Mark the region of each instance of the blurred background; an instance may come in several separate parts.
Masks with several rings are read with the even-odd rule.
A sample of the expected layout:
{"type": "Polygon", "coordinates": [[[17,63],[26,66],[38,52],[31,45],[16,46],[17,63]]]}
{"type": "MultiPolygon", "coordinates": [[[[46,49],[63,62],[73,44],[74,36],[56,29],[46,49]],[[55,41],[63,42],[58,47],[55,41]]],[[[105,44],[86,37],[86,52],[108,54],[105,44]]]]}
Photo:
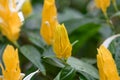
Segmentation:
{"type": "MultiPolygon", "coordinates": [[[[107,38],[112,35],[112,32],[108,24],[107,24],[103,14],[100,9],[96,8],[94,1],[95,0],[56,0],[56,4],[58,13],[58,19],[60,24],[64,23],[67,29],[69,36],[71,44],[72,43],[76,41],[78,42],[73,46],[72,55],[73,56],[77,57],[79,59],[84,61],[88,63],[94,64],[96,67],[96,59],[97,49],[102,42],[107,38]]],[[[27,35],[31,37],[30,40],[33,38],[37,39],[39,35],[39,33],[41,22],[41,16],[43,4],[44,0],[31,0],[31,1],[33,8],[33,12],[29,17],[25,18],[25,21],[23,25],[19,42],[21,45],[25,44],[29,44],[29,42],[30,41],[26,40],[26,35],[27,35]]],[[[48,64],[43,64],[46,65],[47,72],[47,76],[41,75],[43,74],[38,74],[33,77],[33,80],[53,80],[53,78],[57,75],[60,70],[61,69],[48,64]]],[[[108,9],[108,15],[112,21],[115,26],[116,33],[119,33],[120,31],[120,17],[118,17],[119,12],[116,12],[112,5],[111,3],[111,5],[108,9]]],[[[28,61],[23,55],[20,55],[21,62],[22,72],[26,73],[26,75],[33,71],[34,71],[37,69],[33,66],[32,68],[28,61]],[[28,62],[28,64],[25,63],[28,62]]],[[[120,11],[120,0],[117,0],[117,5],[120,11]]],[[[38,50],[41,52],[43,52],[42,48],[38,50]]],[[[40,44],[44,45],[45,44],[40,43],[40,44]]],[[[37,45],[36,47],[38,48],[37,45]]]]}

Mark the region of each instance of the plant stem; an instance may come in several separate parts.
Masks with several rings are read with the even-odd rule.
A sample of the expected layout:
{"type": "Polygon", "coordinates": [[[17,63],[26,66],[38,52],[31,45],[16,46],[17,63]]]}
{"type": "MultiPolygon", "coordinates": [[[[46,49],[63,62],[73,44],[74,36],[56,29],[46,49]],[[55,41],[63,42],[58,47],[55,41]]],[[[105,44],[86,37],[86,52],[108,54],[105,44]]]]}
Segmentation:
{"type": "Polygon", "coordinates": [[[78,44],[79,40],[75,40],[72,44],[73,47],[77,42],[78,44]]]}
{"type": "Polygon", "coordinates": [[[112,22],[109,18],[106,12],[105,11],[104,15],[106,19],[106,21],[110,27],[113,32],[114,35],[115,33],[115,28],[112,22]]]}
{"type": "Polygon", "coordinates": [[[17,41],[11,43],[15,44],[13,45],[16,46],[18,48],[20,48],[20,46],[17,42],[17,41]]]}
{"type": "Polygon", "coordinates": [[[70,65],[67,63],[67,59],[60,59],[62,63],[66,64],[64,65],[70,65]]]}
{"type": "Polygon", "coordinates": [[[116,12],[118,12],[119,11],[117,5],[115,1],[113,1],[113,5],[114,7],[116,12]]]}

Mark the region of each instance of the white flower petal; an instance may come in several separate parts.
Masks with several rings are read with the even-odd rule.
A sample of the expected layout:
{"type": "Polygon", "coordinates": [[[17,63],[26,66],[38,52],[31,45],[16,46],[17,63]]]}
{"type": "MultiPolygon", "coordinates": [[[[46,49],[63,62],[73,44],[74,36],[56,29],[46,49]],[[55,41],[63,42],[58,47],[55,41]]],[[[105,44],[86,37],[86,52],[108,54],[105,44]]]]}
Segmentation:
{"type": "Polygon", "coordinates": [[[16,2],[17,4],[16,8],[18,12],[20,10],[25,1],[26,0],[17,0],[16,2]]]}
{"type": "Polygon", "coordinates": [[[20,76],[20,80],[22,80],[24,78],[25,74],[23,73],[21,73],[20,76]]]}
{"type": "Polygon", "coordinates": [[[21,22],[25,21],[24,20],[23,13],[22,12],[18,12],[18,16],[20,17],[21,22]]]}
{"type": "Polygon", "coordinates": [[[0,23],[3,23],[4,22],[2,18],[0,16],[0,23]]]}
{"type": "Polygon", "coordinates": [[[103,45],[107,48],[108,48],[111,42],[118,37],[120,37],[120,34],[115,34],[117,35],[114,35],[108,38],[104,41],[102,45],[103,45]]]}
{"type": "Polygon", "coordinates": [[[13,0],[9,0],[9,7],[11,11],[12,12],[16,12],[17,11],[15,7],[14,9],[14,5],[13,0]]]}
{"type": "Polygon", "coordinates": [[[36,71],[31,73],[22,80],[30,80],[35,74],[39,72],[39,70],[36,71]]]}

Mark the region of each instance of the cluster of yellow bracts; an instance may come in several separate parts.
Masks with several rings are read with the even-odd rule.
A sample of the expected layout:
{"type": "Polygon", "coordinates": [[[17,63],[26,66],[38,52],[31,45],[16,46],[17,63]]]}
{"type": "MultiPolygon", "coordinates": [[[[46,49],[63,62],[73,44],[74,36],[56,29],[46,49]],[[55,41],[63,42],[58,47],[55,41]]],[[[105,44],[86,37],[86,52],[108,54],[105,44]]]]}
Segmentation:
{"type": "MultiPolygon", "coordinates": [[[[3,35],[7,37],[10,41],[14,43],[15,42],[18,40],[20,31],[21,30],[20,28],[22,24],[22,22],[19,15],[18,16],[19,12],[17,9],[16,0],[0,0],[0,30],[3,35]]],[[[22,80],[22,79],[24,76],[24,74],[22,74],[20,68],[19,63],[18,50],[16,49],[14,49],[14,47],[10,45],[7,45],[7,46],[4,51],[2,57],[4,65],[4,67],[0,62],[0,66],[2,69],[2,76],[0,76],[0,80],[22,80]]],[[[32,6],[31,5],[30,0],[25,0],[25,1],[22,7],[22,12],[23,12],[25,17],[26,17],[31,14],[32,10],[32,6]],[[25,7],[26,5],[29,10],[24,9],[27,7],[25,7]]]]}
{"type": "Polygon", "coordinates": [[[55,53],[58,58],[62,58],[66,59],[71,56],[72,45],[70,43],[66,29],[64,25],[65,24],[60,25],[57,19],[57,12],[55,4],[55,0],[44,0],[44,4],[42,14],[42,23],[41,27],[40,32],[41,35],[48,45],[52,45],[55,53]]]}
{"type": "MultiPolygon", "coordinates": [[[[72,46],[70,43],[66,29],[64,25],[65,24],[60,25],[57,19],[57,10],[55,4],[55,0],[44,0],[44,4],[42,12],[42,22],[40,32],[41,35],[47,44],[48,45],[52,45],[57,58],[64,59],[66,59],[70,57],[71,56],[72,46]]],[[[18,11],[14,8],[16,8],[16,5],[15,0],[4,0],[0,0],[0,29],[2,34],[8,38],[11,42],[16,42],[19,37],[20,27],[22,23],[18,15],[18,11]],[[10,2],[8,1],[11,1],[12,6],[10,8],[10,2]]],[[[10,45],[8,45],[5,49],[3,53],[3,57],[2,58],[5,65],[5,68],[4,68],[1,63],[2,72],[3,76],[1,78],[0,76],[0,80],[21,80],[23,76],[20,75],[21,71],[19,65],[18,50],[16,49],[15,51],[14,48],[10,45]]],[[[101,45],[99,49],[98,48],[97,63],[98,67],[100,76],[100,80],[119,80],[119,78],[115,63],[109,50],[102,45],[101,45]]],[[[97,7],[101,8],[103,12],[106,12],[106,10],[110,3],[109,0],[95,0],[97,7]]],[[[30,13],[32,12],[32,8],[30,3],[29,0],[26,0],[26,2],[23,6],[22,10],[24,14],[25,17],[30,13]]]]}

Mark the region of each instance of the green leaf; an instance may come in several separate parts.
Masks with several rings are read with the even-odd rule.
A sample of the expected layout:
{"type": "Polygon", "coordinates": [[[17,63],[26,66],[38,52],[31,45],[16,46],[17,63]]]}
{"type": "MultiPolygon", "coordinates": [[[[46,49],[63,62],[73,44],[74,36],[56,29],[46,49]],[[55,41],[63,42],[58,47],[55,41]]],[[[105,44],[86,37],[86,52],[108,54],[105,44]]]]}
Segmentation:
{"type": "Polygon", "coordinates": [[[89,24],[86,24],[82,26],[81,25],[78,29],[77,27],[77,31],[76,29],[70,36],[70,41],[73,42],[76,40],[78,40],[78,42],[73,48],[73,53],[76,53],[88,40],[95,35],[96,35],[96,32],[97,34],[100,27],[100,25],[92,23],[87,23],[89,24]]]}
{"type": "Polygon", "coordinates": [[[27,31],[32,30],[33,32],[38,31],[40,30],[41,20],[41,12],[39,13],[35,13],[31,15],[31,16],[26,19],[24,25],[23,24],[24,28],[23,26],[22,29],[27,31]]]}
{"type": "Polygon", "coordinates": [[[44,50],[43,55],[45,57],[55,57],[55,54],[54,54],[52,46],[46,46],[44,50]]]}
{"type": "Polygon", "coordinates": [[[79,80],[87,80],[84,76],[80,74],[79,76],[79,80]]]}
{"type": "Polygon", "coordinates": [[[0,62],[2,62],[2,55],[6,46],[6,44],[0,44],[0,62]]]}
{"type": "MultiPolygon", "coordinates": [[[[62,22],[74,19],[79,19],[83,18],[83,15],[81,13],[74,9],[68,8],[66,10],[60,13],[58,13],[58,19],[61,23],[62,22]],[[64,18],[63,19],[63,17],[64,17],[64,18]]],[[[61,2],[61,1],[60,0],[60,2],[61,2]]]]}
{"type": "Polygon", "coordinates": [[[41,56],[39,51],[34,47],[30,45],[24,45],[26,46],[22,46],[20,49],[21,53],[29,60],[38,68],[39,68],[41,72],[45,75],[46,73],[45,69],[42,63],[41,62],[41,56]]]}
{"type": "Polygon", "coordinates": [[[64,67],[64,63],[63,65],[58,59],[54,58],[47,57],[43,59],[44,61],[45,62],[54,66],[62,68],[64,67]]]}
{"type": "Polygon", "coordinates": [[[76,71],[82,74],[83,72],[89,75],[94,78],[99,79],[99,77],[97,69],[95,68],[91,65],[84,62],[73,57],[70,57],[67,62],[68,64],[72,66],[72,67],[76,69],[76,71]]]}
{"type": "Polygon", "coordinates": [[[60,78],[61,70],[56,77],[55,76],[54,80],[60,80],[60,78]]]}
{"type": "Polygon", "coordinates": [[[112,54],[115,60],[116,64],[119,74],[120,74],[120,37],[117,37],[117,38],[113,40],[109,47],[110,51],[112,54]]]}
{"type": "Polygon", "coordinates": [[[110,27],[107,23],[101,23],[101,27],[99,31],[100,34],[103,39],[104,40],[112,35],[113,33],[110,27]]]}
{"type": "Polygon", "coordinates": [[[96,80],[95,78],[84,72],[81,73],[84,77],[82,77],[83,78],[83,80],[96,80]],[[86,77],[84,78],[84,77],[86,77]],[[85,79],[85,78],[87,78],[85,79]]]}
{"type": "Polygon", "coordinates": [[[57,59],[53,51],[52,46],[51,48],[50,46],[46,48],[43,53],[43,61],[54,66],[62,68],[65,66],[61,63],[61,61],[57,59]]]}
{"type": "Polygon", "coordinates": [[[74,77],[76,72],[75,69],[70,66],[65,66],[62,70],[60,76],[60,80],[73,80],[74,77]]]}
{"type": "Polygon", "coordinates": [[[68,66],[68,65],[64,67],[58,74],[54,79],[55,80],[73,80],[74,76],[75,78],[75,73],[76,73],[75,69],[70,66],[68,66]]]}
{"type": "Polygon", "coordinates": [[[81,58],[81,60],[87,63],[92,64],[96,64],[97,60],[96,62],[96,59],[90,58],[92,59],[88,58],[81,58]]]}
{"type": "MultiPolygon", "coordinates": [[[[70,34],[74,31],[78,29],[81,29],[79,28],[84,26],[82,25],[87,25],[89,23],[99,25],[97,24],[101,22],[101,20],[94,18],[93,19],[84,17],[85,18],[80,19],[82,18],[76,19],[71,19],[63,22],[65,25],[69,34],[70,34]]],[[[89,25],[89,27],[86,27],[90,29],[88,30],[92,30],[93,26],[95,29],[95,26],[89,25]]],[[[96,28],[97,28],[97,27],[96,26],[96,28]]]]}
{"type": "Polygon", "coordinates": [[[30,32],[26,35],[28,35],[28,38],[30,41],[31,42],[37,46],[43,49],[44,49],[45,44],[46,45],[44,41],[40,35],[39,34],[31,33],[30,32]]]}

